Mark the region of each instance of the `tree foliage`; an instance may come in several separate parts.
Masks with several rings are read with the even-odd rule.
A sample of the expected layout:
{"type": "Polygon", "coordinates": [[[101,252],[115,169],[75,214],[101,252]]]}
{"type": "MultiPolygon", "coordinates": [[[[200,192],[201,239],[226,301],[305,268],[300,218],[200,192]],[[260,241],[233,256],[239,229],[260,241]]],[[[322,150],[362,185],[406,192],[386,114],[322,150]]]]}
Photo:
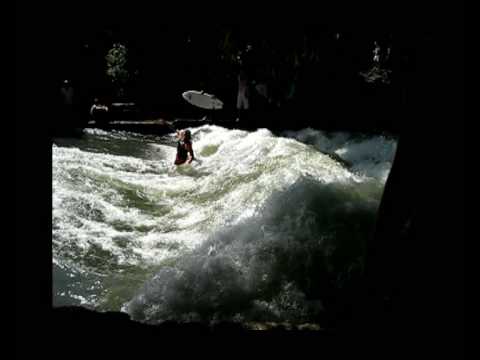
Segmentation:
{"type": "Polygon", "coordinates": [[[130,79],[131,75],[127,68],[128,62],[128,58],[127,56],[128,52],[126,46],[122,44],[117,43],[109,50],[106,56],[107,68],[107,74],[115,88],[118,96],[123,96],[125,92],[125,87],[130,79]]]}

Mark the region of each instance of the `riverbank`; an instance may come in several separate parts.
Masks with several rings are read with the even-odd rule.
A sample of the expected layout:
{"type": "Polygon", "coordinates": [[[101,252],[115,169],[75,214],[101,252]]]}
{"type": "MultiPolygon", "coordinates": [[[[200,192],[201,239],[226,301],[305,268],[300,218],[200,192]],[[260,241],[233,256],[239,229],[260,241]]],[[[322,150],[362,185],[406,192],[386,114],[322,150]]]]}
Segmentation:
{"type": "Polygon", "coordinates": [[[176,117],[171,114],[161,117],[156,114],[148,115],[134,119],[114,119],[104,122],[97,122],[93,120],[75,121],[69,121],[65,123],[57,122],[52,128],[51,134],[55,137],[72,137],[80,136],[84,128],[98,128],[108,131],[125,131],[148,135],[156,135],[160,136],[188,127],[196,127],[208,124],[221,126],[228,129],[255,130],[259,128],[267,128],[274,132],[278,132],[308,128],[332,132],[340,132],[361,133],[371,135],[377,135],[398,136],[400,132],[399,126],[393,126],[395,115],[391,114],[394,119],[389,119],[387,113],[373,112],[371,116],[355,114],[347,114],[345,109],[338,112],[339,118],[327,113],[315,115],[309,112],[301,113],[288,108],[283,111],[278,110],[270,113],[253,113],[239,120],[223,113],[213,118],[176,117]]]}

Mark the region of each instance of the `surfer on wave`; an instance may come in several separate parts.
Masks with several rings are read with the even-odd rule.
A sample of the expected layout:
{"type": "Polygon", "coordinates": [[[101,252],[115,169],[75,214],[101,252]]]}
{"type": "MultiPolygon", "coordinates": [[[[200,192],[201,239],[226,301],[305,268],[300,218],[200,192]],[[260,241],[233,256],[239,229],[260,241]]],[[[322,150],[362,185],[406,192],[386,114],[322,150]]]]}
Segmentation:
{"type": "Polygon", "coordinates": [[[177,145],[177,151],[176,158],[174,164],[176,165],[180,165],[185,163],[190,164],[194,159],[194,154],[192,146],[191,138],[191,134],[190,130],[177,130],[177,138],[179,139],[177,145]]]}

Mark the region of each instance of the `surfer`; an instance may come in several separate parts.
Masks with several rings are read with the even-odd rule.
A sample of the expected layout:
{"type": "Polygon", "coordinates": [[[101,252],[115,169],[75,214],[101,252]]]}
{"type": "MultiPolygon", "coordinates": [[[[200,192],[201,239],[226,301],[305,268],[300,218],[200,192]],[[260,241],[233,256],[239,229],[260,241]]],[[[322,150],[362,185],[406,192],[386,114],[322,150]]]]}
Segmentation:
{"type": "Polygon", "coordinates": [[[194,159],[194,154],[192,146],[191,138],[191,134],[190,130],[184,130],[178,131],[177,129],[177,138],[179,139],[177,145],[177,151],[176,158],[174,164],[176,165],[180,165],[185,163],[190,164],[194,159]]]}

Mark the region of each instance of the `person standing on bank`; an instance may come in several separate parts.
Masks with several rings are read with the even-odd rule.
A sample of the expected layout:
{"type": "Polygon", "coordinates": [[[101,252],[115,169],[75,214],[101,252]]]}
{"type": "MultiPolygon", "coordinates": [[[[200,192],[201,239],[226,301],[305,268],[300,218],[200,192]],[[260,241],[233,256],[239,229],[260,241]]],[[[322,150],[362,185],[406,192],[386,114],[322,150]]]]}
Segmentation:
{"type": "Polygon", "coordinates": [[[238,114],[237,121],[239,121],[245,111],[246,112],[249,108],[249,98],[248,83],[248,79],[245,70],[241,69],[239,73],[238,78],[238,87],[237,102],[237,106],[238,114]]]}
{"type": "Polygon", "coordinates": [[[103,124],[108,122],[108,118],[109,108],[104,104],[102,104],[98,98],[94,98],[94,103],[92,106],[90,110],[90,115],[93,120],[95,120],[95,122],[99,124],[103,124]]]}

